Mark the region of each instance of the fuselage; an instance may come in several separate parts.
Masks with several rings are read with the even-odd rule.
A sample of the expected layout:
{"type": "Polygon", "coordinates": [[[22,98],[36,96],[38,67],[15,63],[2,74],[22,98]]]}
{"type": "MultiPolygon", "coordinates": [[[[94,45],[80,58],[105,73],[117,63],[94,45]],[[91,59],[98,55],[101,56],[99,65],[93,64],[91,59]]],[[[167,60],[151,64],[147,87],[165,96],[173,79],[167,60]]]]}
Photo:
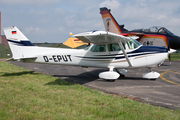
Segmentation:
{"type": "Polygon", "coordinates": [[[25,47],[20,47],[21,51],[23,51],[23,57],[28,58],[26,57],[34,56],[38,58],[34,59],[26,59],[21,61],[26,62],[33,62],[40,63],[53,64],[68,65],[90,67],[96,67],[107,68],[108,66],[112,66],[115,68],[135,68],[150,67],[154,67],[164,61],[167,56],[167,49],[162,47],[146,46],[139,46],[138,48],[134,49],[130,49],[126,44],[125,49],[125,50],[129,59],[132,64],[132,67],[130,67],[122,51],[120,50],[116,50],[114,51],[109,49],[109,44],[104,44],[94,45],[94,44],[84,49],[74,49],[54,48],[50,48],[33,46],[25,47]],[[102,45],[105,49],[99,49],[96,47],[101,47],[102,45]],[[31,51],[30,53],[27,51],[31,51]],[[28,53],[28,55],[25,54],[28,53]]]}
{"type": "Polygon", "coordinates": [[[19,60],[25,62],[30,62],[50,64],[70,65],[77,66],[91,67],[114,68],[136,68],[149,67],[153,67],[163,62],[167,56],[167,48],[162,47],[148,46],[143,46],[138,42],[132,38],[126,37],[109,32],[103,31],[99,31],[87,32],[74,35],[82,40],[91,43],[95,43],[90,46],[84,49],[68,49],[60,48],[40,47],[34,46],[22,33],[17,27],[14,26],[9,28],[4,28],[5,33],[13,55],[11,60],[19,60]],[[14,30],[15,32],[17,34],[14,34],[14,30]]]}

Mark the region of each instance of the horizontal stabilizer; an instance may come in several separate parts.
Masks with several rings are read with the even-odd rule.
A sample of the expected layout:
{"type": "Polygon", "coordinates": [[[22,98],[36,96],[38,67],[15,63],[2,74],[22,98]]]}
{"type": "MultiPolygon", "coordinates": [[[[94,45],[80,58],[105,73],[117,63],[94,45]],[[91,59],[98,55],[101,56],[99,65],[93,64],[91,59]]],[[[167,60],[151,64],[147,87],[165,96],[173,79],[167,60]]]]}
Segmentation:
{"type": "Polygon", "coordinates": [[[25,58],[20,58],[20,60],[31,59],[36,59],[38,57],[23,57],[25,58]]]}
{"type": "Polygon", "coordinates": [[[10,59],[6,59],[6,61],[18,61],[13,58],[8,58],[10,59]]]}
{"type": "Polygon", "coordinates": [[[13,58],[10,58],[5,61],[12,61],[25,60],[36,59],[38,57],[26,57],[17,59],[13,58]]]}

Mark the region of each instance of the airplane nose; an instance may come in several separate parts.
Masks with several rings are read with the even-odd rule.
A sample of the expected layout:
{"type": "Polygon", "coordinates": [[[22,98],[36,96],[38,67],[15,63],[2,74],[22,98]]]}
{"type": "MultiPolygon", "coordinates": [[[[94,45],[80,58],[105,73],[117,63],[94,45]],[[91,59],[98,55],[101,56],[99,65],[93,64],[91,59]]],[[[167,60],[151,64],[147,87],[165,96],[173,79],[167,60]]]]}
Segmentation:
{"type": "Polygon", "coordinates": [[[178,36],[172,36],[174,37],[169,37],[169,42],[170,48],[174,49],[178,50],[176,49],[180,49],[180,37],[178,36]]]}

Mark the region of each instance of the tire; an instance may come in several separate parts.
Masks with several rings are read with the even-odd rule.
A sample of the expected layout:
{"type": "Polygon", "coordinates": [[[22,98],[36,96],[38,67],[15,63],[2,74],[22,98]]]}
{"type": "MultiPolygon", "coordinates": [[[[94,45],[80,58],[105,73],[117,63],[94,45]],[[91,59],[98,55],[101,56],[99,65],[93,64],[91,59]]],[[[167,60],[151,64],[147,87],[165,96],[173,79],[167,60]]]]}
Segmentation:
{"type": "Polygon", "coordinates": [[[115,82],[115,78],[114,80],[109,80],[111,79],[105,81],[111,82],[115,82]]]}

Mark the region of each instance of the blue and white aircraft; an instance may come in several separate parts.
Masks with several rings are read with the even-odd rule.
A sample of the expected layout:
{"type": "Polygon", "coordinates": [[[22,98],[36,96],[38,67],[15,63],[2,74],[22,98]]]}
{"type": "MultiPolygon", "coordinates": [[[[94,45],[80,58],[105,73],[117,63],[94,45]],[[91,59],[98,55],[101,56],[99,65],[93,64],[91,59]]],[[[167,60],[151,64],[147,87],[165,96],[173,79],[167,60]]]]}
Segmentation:
{"type": "Polygon", "coordinates": [[[48,64],[71,65],[75,66],[88,67],[108,68],[109,71],[99,73],[99,77],[103,79],[113,81],[119,78],[121,74],[126,74],[126,69],[141,68],[148,68],[150,71],[142,75],[143,78],[154,79],[159,78],[160,74],[151,70],[152,66],[153,67],[159,66],[167,57],[168,52],[167,48],[162,47],[148,46],[143,46],[138,42],[132,38],[105,31],[95,31],[82,33],[74,35],[77,38],[87,43],[91,43],[93,44],[84,49],[74,49],[56,48],[42,47],[34,46],[29,40],[17,27],[13,26],[14,27],[5,28],[3,29],[11,49],[13,56],[10,60],[15,60],[23,62],[41,63],[48,64]],[[120,69],[120,71],[116,70],[120,69]]]}

